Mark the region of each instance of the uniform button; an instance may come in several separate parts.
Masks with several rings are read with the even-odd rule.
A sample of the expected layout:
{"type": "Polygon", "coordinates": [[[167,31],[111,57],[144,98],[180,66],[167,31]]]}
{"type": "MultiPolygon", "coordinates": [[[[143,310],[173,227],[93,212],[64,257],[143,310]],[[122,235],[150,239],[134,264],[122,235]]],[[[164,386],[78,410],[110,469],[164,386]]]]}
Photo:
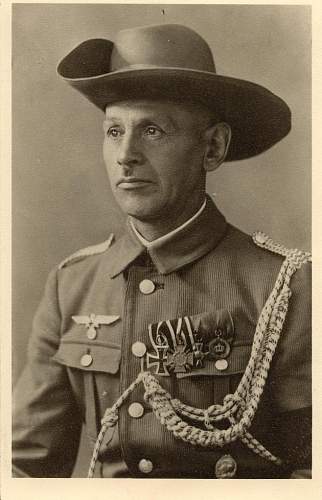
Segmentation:
{"type": "Polygon", "coordinates": [[[138,418],[142,417],[144,413],[144,409],[143,405],[137,402],[134,402],[129,406],[128,411],[129,415],[133,418],[138,418]]]}
{"type": "Polygon", "coordinates": [[[140,292],[146,295],[151,294],[153,293],[155,289],[155,285],[152,280],[146,279],[145,279],[141,281],[139,285],[140,292]]]}
{"type": "Polygon", "coordinates": [[[141,459],[138,465],[139,470],[143,473],[148,474],[153,471],[153,463],[149,460],[145,459],[141,459]]]}
{"type": "Polygon", "coordinates": [[[219,359],[215,361],[215,366],[217,370],[222,371],[226,370],[228,366],[228,361],[225,359],[219,359]]]}
{"type": "Polygon", "coordinates": [[[87,335],[88,339],[93,340],[97,337],[97,332],[95,328],[92,328],[90,327],[87,332],[87,335]]]}
{"type": "Polygon", "coordinates": [[[268,236],[263,233],[260,232],[256,234],[255,238],[257,242],[257,243],[261,244],[265,244],[268,239],[268,236]]]}
{"type": "Polygon", "coordinates": [[[93,361],[93,359],[91,355],[89,354],[84,354],[81,358],[81,360],[80,361],[82,366],[87,367],[91,365],[93,361]]]}
{"type": "Polygon", "coordinates": [[[237,464],[233,457],[230,455],[223,455],[217,462],[215,468],[215,472],[216,478],[221,479],[228,479],[234,477],[237,471],[237,464]]]}
{"type": "Polygon", "coordinates": [[[145,355],[146,351],[147,350],[145,344],[142,342],[138,341],[132,344],[132,353],[137,357],[142,357],[145,355]]]}

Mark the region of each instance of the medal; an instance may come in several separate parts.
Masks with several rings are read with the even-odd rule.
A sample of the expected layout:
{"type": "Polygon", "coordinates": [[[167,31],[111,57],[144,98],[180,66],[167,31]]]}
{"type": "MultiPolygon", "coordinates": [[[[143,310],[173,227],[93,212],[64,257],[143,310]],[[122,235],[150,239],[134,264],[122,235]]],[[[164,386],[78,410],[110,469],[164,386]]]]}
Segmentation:
{"type": "Polygon", "coordinates": [[[204,359],[207,353],[203,353],[204,344],[199,337],[196,337],[196,339],[193,346],[193,352],[195,367],[198,368],[202,368],[204,364],[204,359]]]}
{"type": "Polygon", "coordinates": [[[211,359],[221,359],[226,358],[229,354],[231,349],[230,346],[229,342],[222,337],[222,330],[220,329],[216,329],[215,334],[215,338],[209,342],[208,347],[209,351],[208,354],[208,358],[211,359]]]}
{"type": "Polygon", "coordinates": [[[155,347],[156,354],[147,353],[146,357],[147,367],[148,369],[152,366],[156,366],[155,374],[163,376],[169,376],[169,373],[167,369],[167,354],[169,347],[167,340],[164,334],[158,333],[154,347],[155,347]]]}
{"type": "Polygon", "coordinates": [[[193,353],[189,351],[187,347],[183,344],[178,344],[175,350],[168,355],[168,365],[169,369],[174,371],[174,373],[185,373],[191,370],[193,366],[193,353]]]}

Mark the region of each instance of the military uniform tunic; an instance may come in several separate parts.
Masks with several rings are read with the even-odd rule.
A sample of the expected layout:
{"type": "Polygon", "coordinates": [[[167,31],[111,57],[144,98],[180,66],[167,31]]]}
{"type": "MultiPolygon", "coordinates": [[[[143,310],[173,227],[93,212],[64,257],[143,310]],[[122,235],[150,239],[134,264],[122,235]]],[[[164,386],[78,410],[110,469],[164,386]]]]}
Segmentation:
{"type": "MultiPolygon", "coordinates": [[[[204,211],[186,227],[161,243],[146,249],[128,224],[124,235],[104,252],[73,259],[50,274],[44,296],[35,317],[28,352],[28,363],[16,389],[13,440],[14,475],[40,477],[68,477],[72,472],[79,442],[81,427],[84,422],[90,446],[94,447],[104,413],[137,377],[143,363],[172,397],[194,407],[205,409],[214,404],[221,404],[226,394],[234,392],[249,361],[257,320],[273,287],[284,257],[256,246],[250,237],[229,224],[208,197],[204,211]],[[153,340],[159,324],[168,325],[167,336],[172,332],[188,317],[205,349],[210,352],[219,335],[226,350],[223,357],[207,355],[197,364],[192,363],[192,349],[168,349],[168,366],[153,340]]],[[[284,462],[279,466],[259,456],[238,440],[222,447],[209,448],[190,444],[174,437],[156,418],[144,396],[143,387],[139,385],[120,408],[118,425],[108,430],[100,447],[96,474],[105,477],[216,478],[228,467],[230,473],[224,477],[247,478],[288,478],[294,469],[310,467],[311,345],[310,322],[310,264],[304,264],[292,278],[289,308],[258,410],[250,430],[253,436],[284,462]]],[[[224,428],[227,422],[218,423],[224,428]]]]}

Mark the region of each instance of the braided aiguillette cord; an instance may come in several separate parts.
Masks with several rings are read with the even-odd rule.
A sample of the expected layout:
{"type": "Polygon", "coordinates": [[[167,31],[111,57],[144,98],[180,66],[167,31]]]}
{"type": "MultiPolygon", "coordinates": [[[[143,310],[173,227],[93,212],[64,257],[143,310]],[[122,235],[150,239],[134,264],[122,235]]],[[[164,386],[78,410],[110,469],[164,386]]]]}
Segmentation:
{"type": "Polygon", "coordinates": [[[139,384],[143,383],[145,389],[144,400],[150,404],[157,419],[176,437],[193,445],[212,447],[220,447],[239,439],[255,453],[275,463],[280,464],[281,460],[272,454],[248,432],[252,422],[265,386],[269,369],[282,329],[288,308],[288,301],[291,294],[289,286],[290,280],[294,272],[305,262],[309,260],[309,254],[285,250],[286,258],[282,265],[274,287],[260,315],[255,332],[250,359],[242,378],[234,394],[229,394],[224,398],[223,405],[213,405],[206,409],[200,409],[192,407],[172,398],[161,386],[157,379],[149,372],[141,371],[137,378],[124,392],[113,406],[107,409],[102,420],[102,427],[96,442],[87,477],[92,478],[102,442],[107,429],[116,425],[118,418],[118,409],[139,384]],[[188,417],[197,421],[204,421],[207,431],[185,423],[178,414],[188,417]],[[213,422],[224,419],[229,419],[231,426],[227,429],[220,430],[213,426],[213,422]]]}

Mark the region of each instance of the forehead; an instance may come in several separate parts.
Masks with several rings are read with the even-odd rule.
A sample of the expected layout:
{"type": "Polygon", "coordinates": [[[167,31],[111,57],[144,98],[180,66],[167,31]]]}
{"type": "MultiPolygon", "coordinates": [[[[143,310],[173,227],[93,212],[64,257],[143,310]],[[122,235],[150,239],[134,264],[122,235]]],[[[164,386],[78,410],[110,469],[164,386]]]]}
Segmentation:
{"type": "Polygon", "coordinates": [[[139,118],[154,118],[167,119],[172,122],[189,121],[193,121],[201,117],[205,116],[209,117],[210,112],[201,106],[185,103],[181,103],[165,100],[125,100],[106,106],[106,118],[118,117],[122,118],[133,116],[139,118]]]}

